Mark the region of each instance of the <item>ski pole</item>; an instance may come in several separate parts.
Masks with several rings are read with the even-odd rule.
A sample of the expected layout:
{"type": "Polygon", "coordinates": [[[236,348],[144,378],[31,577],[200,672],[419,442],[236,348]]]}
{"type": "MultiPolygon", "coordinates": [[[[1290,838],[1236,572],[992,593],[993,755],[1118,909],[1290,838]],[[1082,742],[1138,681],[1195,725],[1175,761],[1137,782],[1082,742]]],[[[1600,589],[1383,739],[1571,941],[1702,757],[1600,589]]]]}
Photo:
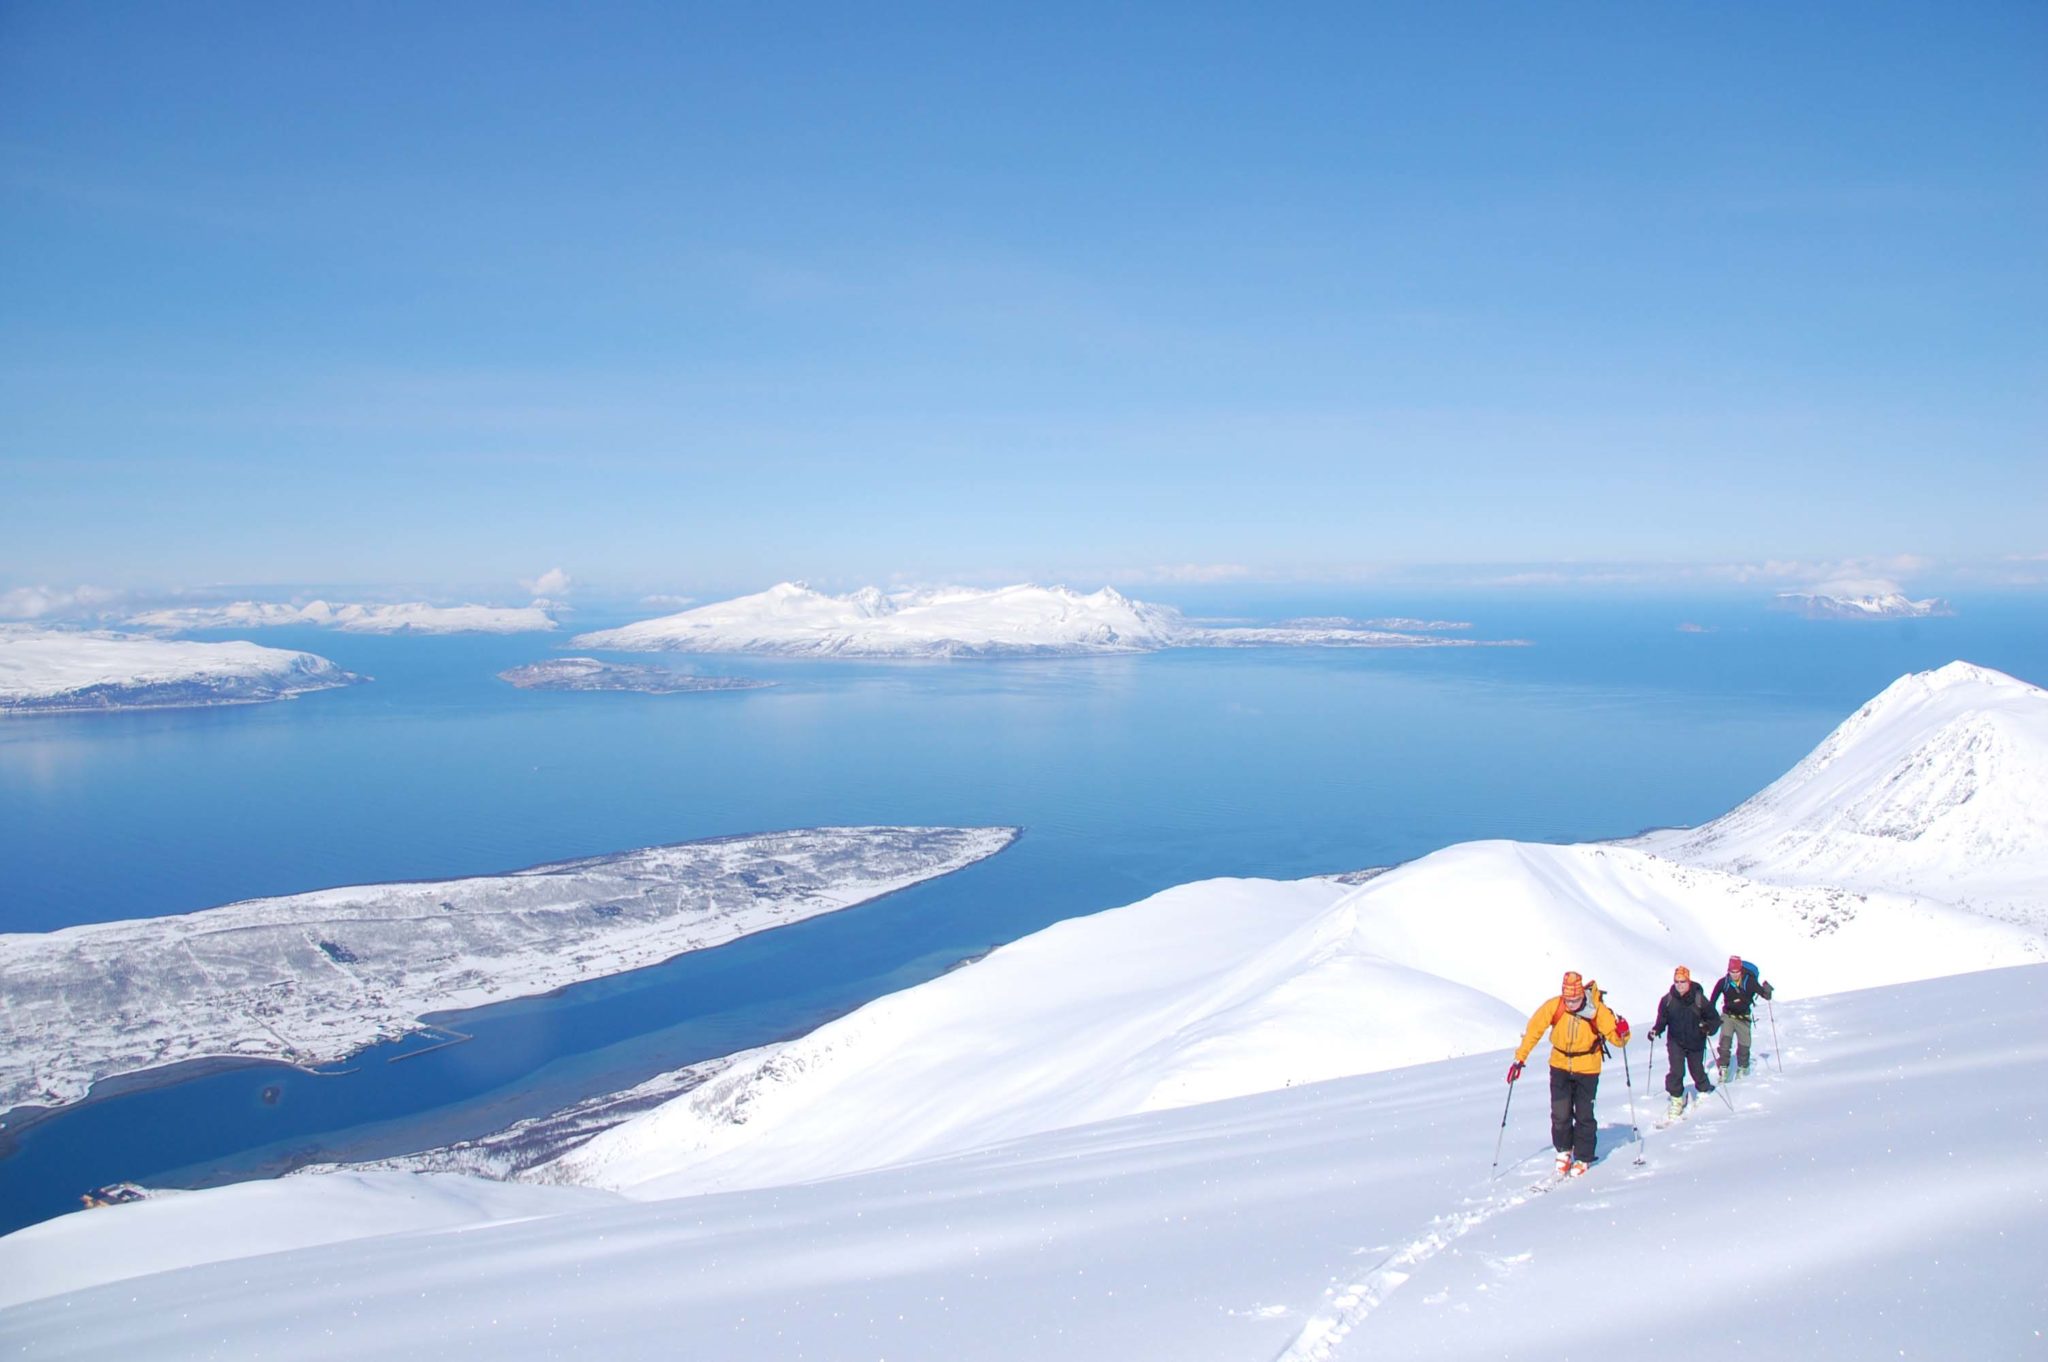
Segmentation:
{"type": "Polygon", "coordinates": [[[1773,1060],[1779,1072],[1783,1073],[1778,1034],[1775,1022],[1775,1013],[1774,1002],[1768,998],[1766,1000],[1772,1027],[1773,1043],[1773,1060]]]}
{"type": "Polygon", "coordinates": [[[1492,1178],[1497,1180],[1498,1172],[1498,1164],[1508,1118],[1508,1111],[1511,1106],[1514,1083],[1509,1081],[1507,1099],[1504,1105],[1503,1116],[1497,1141],[1492,1170],[1492,1178]]]}
{"type": "Polygon", "coordinates": [[[1625,1045],[1621,1048],[1624,1064],[1625,1081],[1628,1088],[1632,1130],[1639,1146],[1639,1151],[1635,1160],[1636,1164],[1644,1162],[1644,1138],[1638,1121],[1634,1102],[1630,1060],[1625,1045]]]}

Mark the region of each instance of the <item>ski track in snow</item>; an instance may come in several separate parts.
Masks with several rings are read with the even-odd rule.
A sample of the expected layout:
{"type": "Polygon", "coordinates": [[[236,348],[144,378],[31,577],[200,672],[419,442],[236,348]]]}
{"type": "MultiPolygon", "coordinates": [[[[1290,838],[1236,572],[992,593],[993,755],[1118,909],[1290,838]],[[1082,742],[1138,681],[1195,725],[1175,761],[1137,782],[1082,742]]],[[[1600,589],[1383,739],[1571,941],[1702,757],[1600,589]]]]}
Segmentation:
{"type": "MultiPolygon", "coordinates": [[[[1353,1280],[1339,1280],[1325,1291],[1321,1305],[1274,1362],[1338,1362],[1367,1355],[1345,1346],[1348,1339],[1389,1298],[1421,1272],[1428,1263],[1467,1234],[1565,1185],[1549,1178],[1528,1186],[1527,1169],[1552,1157],[1548,1152],[1515,1162],[1500,1178],[1511,1186],[1466,1199],[1465,1209],[1432,1218],[1427,1229],[1389,1253],[1381,1246],[1359,1251],[1382,1253],[1369,1271],[1353,1280]]],[[[1763,1108],[1761,1101],[1742,1101],[1733,1110],[1718,1102],[1688,1110],[1683,1118],[1662,1129],[1645,1122],[1637,1128],[1657,1137],[1654,1149],[1681,1157],[1685,1149],[1714,1139],[1718,1123],[1763,1108]]],[[[1656,1175],[1651,1143],[1631,1137],[1606,1151],[1579,1186],[1598,1190],[1656,1175]],[[1632,1161],[1639,1152],[1646,1162],[1638,1168],[1632,1161]]],[[[1752,1074],[1719,1090],[1763,1098],[1782,1078],[1771,1061],[1789,1057],[1796,1064],[1801,1050],[1793,1045],[1776,1055],[1759,1045],[1752,1074]]],[[[1798,1035],[1817,1040],[1826,1039],[1833,1031],[1808,1019],[1804,1004],[1788,1004],[1786,1011],[1798,1035]]],[[[1529,1257],[1527,1253],[1495,1265],[1504,1273],[1529,1257]]],[[[1605,1208],[1602,1200],[1573,1208],[1581,1211],[1605,1208]]],[[[1654,1092],[1662,1098],[1661,1081],[1654,1092]]]]}

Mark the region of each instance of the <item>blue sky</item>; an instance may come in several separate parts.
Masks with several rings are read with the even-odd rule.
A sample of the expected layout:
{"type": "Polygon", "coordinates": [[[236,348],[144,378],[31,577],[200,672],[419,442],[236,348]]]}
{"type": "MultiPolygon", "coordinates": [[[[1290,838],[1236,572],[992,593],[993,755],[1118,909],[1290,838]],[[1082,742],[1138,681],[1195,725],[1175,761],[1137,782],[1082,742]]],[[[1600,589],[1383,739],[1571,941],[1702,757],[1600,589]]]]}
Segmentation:
{"type": "Polygon", "coordinates": [[[558,565],[590,589],[711,589],[811,580],[1444,577],[1771,579],[1857,575],[1993,581],[2048,576],[2048,136],[2048,9],[2037,5],[1627,5],[1022,7],[6,4],[0,24],[0,586],[344,582],[505,586],[558,565]]]}

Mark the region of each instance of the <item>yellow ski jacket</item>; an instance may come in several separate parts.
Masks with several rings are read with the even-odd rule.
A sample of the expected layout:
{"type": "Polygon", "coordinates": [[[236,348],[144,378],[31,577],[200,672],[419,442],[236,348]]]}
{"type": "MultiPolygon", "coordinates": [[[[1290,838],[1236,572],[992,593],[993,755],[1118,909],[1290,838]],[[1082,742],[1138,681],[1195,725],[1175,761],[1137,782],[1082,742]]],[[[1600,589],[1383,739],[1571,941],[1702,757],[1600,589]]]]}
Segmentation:
{"type": "Polygon", "coordinates": [[[1552,997],[1532,1013],[1523,1041],[1516,1054],[1518,1064],[1526,1061],[1547,1030],[1550,1034],[1551,1048],[1550,1066],[1576,1074],[1599,1074],[1602,1068],[1601,1040],[1622,1046],[1627,1040],[1617,1032],[1615,1019],[1596,984],[1588,983],[1586,989],[1594,1008],[1591,1022],[1564,1010],[1561,995],[1552,997]]]}

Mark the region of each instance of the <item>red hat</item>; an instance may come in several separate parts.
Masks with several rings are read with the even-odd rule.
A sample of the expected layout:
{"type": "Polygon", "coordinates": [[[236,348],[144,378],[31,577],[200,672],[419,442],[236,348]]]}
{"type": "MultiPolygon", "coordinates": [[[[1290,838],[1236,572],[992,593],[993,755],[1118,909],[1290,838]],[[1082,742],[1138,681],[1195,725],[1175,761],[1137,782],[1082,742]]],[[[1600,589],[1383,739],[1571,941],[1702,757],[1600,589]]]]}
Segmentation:
{"type": "Polygon", "coordinates": [[[1691,973],[1688,966],[1680,965],[1675,968],[1673,977],[1675,982],[1691,980],[1691,973]]]}
{"type": "Polygon", "coordinates": [[[1728,960],[1728,970],[1731,977],[1739,974],[1742,970],[1744,962],[1739,955],[1731,955],[1728,960]]]}
{"type": "Polygon", "coordinates": [[[1568,971],[1563,975],[1561,994],[1565,999],[1570,999],[1576,996],[1583,996],[1584,988],[1582,976],[1577,971],[1568,971]]]}

